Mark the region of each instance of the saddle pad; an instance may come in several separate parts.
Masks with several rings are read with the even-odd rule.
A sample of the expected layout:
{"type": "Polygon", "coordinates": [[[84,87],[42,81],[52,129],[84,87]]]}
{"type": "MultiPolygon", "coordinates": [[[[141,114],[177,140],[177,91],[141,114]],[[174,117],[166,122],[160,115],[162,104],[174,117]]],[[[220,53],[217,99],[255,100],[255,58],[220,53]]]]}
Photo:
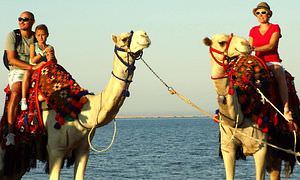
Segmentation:
{"type": "Polygon", "coordinates": [[[41,68],[40,72],[35,72],[32,77],[32,87],[38,90],[37,93],[43,96],[48,106],[57,112],[56,119],[62,126],[65,120],[69,120],[76,119],[81,110],[82,106],[87,102],[85,98],[81,98],[88,93],[88,91],[80,87],[80,85],[72,78],[71,74],[66,71],[62,66],[56,63],[50,61],[50,63],[48,63],[42,68],[41,68]]]}
{"type": "Polygon", "coordinates": [[[86,97],[83,96],[89,93],[88,91],[81,88],[67,71],[60,65],[50,61],[45,64],[42,68],[33,72],[31,79],[28,100],[28,111],[22,111],[17,120],[16,129],[19,129],[21,131],[33,134],[42,133],[44,130],[43,120],[41,115],[42,111],[40,107],[40,103],[38,100],[38,95],[41,95],[43,97],[49,108],[53,109],[56,113],[55,119],[57,122],[55,126],[58,129],[67,121],[73,120],[77,118],[83,106],[87,101],[86,97]]]}
{"type": "Polygon", "coordinates": [[[270,118],[270,106],[268,103],[264,103],[261,98],[261,95],[257,92],[257,88],[268,98],[272,97],[271,93],[273,81],[265,64],[262,60],[254,56],[248,55],[250,56],[244,56],[238,59],[233,68],[231,74],[231,78],[233,82],[233,85],[236,90],[241,108],[243,113],[246,118],[250,118],[253,122],[257,123],[264,132],[268,132],[268,124],[271,119],[273,120],[274,118],[270,118]]]}

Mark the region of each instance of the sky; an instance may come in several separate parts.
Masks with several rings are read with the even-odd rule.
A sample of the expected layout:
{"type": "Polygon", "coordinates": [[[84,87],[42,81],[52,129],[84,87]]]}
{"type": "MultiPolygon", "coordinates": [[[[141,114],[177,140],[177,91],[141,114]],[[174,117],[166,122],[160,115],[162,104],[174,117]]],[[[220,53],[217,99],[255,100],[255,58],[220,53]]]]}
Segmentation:
{"type": "MultiPolygon", "coordinates": [[[[111,39],[111,35],[129,31],[143,30],[147,32],[152,42],[151,46],[144,50],[143,58],[164,81],[170,86],[206,111],[212,113],[217,109],[216,96],[213,84],[210,78],[210,65],[208,47],[202,44],[202,39],[218,33],[232,33],[248,39],[249,29],[258,23],[251,10],[261,1],[251,0],[219,0],[215,1],[199,0],[79,0],[66,1],[56,0],[46,1],[32,0],[28,1],[6,0],[0,0],[0,7],[0,49],[3,49],[6,36],[12,30],[18,28],[17,19],[22,11],[29,10],[35,14],[36,22],[34,27],[39,24],[44,24],[48,25],[50,35],[47,42],[54,46],[58,62],[71,73],[74,79],[83,87],[97,94],[104,88],[111,76],[114,44],[111,39]]],[[[143,115],[147,116],[158,115],[186,116],[191,115],[200,116],[202,114],[175,96],[169,94],[166,87],[153,75],[141,61],[137,61],[135,74],[130,89],[130,97],[126,99],[118,115],[143,115]]],[[[300,0],[273,0],[268,2],[273,12],[271,22],[280,24],[282,34],[279,47],[279,52],[284,66],[295,78],[296,90],[300,90],[300,59],[299,50],[300,38],[299,34],[300,30],[300,0]]],[[[0,65],[0,104],[3,108],[5,96],[3,90],[7,84],[7,76],[8,72],[3,65],[0,65]]],[[[1,107],[0,114],[4,111],[1,107]]]]}

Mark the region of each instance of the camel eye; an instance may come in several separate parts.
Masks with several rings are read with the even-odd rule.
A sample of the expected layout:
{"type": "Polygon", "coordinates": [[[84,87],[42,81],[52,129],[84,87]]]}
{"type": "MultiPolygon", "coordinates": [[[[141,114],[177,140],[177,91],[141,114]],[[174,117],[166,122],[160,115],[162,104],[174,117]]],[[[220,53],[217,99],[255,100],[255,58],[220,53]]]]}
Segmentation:
{"type": "Polygon", "coordinates": [[[247,46],[250,46],[249,42],[247,41],[243,41],[242,40],[241,45],[247,46]]]}
{"type": "Polygon", "coordinates": [[[227,42],[226,41],[223,41],[219,42],[219,43],[221,47],[225,46],[227,42]]]}
{"type": "Polygon", "coordinates": [[[122,39],[123,42],[127,42],[128,38],[128,37],[122,39]]]}

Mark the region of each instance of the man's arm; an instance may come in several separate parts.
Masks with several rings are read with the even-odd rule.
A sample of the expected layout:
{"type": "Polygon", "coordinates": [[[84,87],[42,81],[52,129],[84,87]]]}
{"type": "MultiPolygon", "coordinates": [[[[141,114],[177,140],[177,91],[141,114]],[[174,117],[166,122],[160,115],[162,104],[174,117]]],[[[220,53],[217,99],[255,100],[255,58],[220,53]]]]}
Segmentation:
{"type": "Polygon", "coordinates": [[[20,60],[16,58],[16,53],[15,51],[7,50],[6,49],[7,55],[7,57],[9,64],[17,67],[21,69],[27,70],[31,70],[32,68],[32,66],[27,63],[20,60]]]}
{"type": "Polygon", "coordinates": [[[23,69],[28,69],[28,70],[32,68],[31,65],[28,64],[18,59],[16,54],[17,54],[15,45],[17,40],[16,41],[16,36],[14,32],[11,32],[7,35],[5,43],[5,48],[7,55],[7,57],[9,64],[17,67],[23,69]]]}

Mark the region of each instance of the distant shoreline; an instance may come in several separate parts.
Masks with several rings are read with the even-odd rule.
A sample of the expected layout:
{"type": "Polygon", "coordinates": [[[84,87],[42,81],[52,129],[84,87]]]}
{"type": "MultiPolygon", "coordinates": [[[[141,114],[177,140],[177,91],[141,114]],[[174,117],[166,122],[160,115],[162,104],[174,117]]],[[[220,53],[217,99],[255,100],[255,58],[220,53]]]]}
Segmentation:
{"type": "MultiPolygon", "coordinates": [[[[121,116],[116,116],[115,119],[154,119],[158,118],[156,119],[163,118],[167,119],[174,118],[201,118],[206,116],[189,115],[153,115],[145,116],[141,115],[139,116],[135,115],[137,116],[133,116],[119,115],[121,116]]],[[[3,116],[0,116],[0,120],[2,117],[3,116]]]]}
{"type": "Polygon", "coordinates": [[[204,116],[197,116],[189,115],[191,116],[181,115],[183,116],[179,115],[175,115],[177,116],[171,115],[159,115],[155,116],[157,115],[149,116],[141,116],[143,115],[139,116],[124,116],[120,115],[122,116],[116,116],[116,119],[145,119],[150,118],[148,119],[153,118],[199,118],[204,116]]]}

